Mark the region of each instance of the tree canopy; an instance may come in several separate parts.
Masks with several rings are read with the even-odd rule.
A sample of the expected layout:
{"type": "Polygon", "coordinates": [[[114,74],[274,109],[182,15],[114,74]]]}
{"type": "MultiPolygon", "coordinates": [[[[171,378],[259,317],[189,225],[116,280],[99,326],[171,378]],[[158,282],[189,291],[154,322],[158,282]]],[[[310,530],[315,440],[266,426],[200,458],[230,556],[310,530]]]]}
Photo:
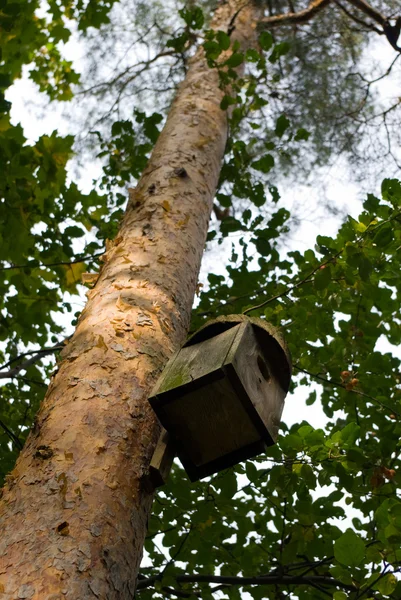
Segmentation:
{"type": "Polygon", "coordinates": [[[185,76],[187,61],[197,46],[203,45],[211,69],[219,69],[221,85],[227,89],[220,108],[230,112],[230,131],[208,241],[216,254],[223,239],[233,244],[225,275],[209,272],[207,286],[200,286],[191,330],[217,315],[244,313],[263,317],[283,330],[294,360],[294,376],[287,410],[297,411],[297,388],[313,385],[306,406],[320,405],[327,419],[324,429],[314,429],[300,412],[296,425],[282,423],[279,440],[265,455],[193,485],[177,463],[168,482],[155,499],[137,597],[238,598],[246,591],[252,598],[365,599],[400,598],[401,529],[400,466],[401,395],[400,358],[377,347],[383,338],[396,347],[401,343],[400,313],[401,184],[395,177],[399,99],[385,108],[372,83],[380,76],[360,61],[372,36],[382,33],[395,53],[389,71],[398,67],[397,2],[378,2],[373,9],[362,0],[329,3],[305,23],[288,20],[279,28],[271,17],[307,10],[306,3],[266,3],[266,24],[260,24],[259,48],[240,53],[228,33],[207,28],[214,2],[166,3],[50,2],[44,12],[37,2],[5,2],[1,9],[0,115],[0,153],[3,170],[0,180],[0,234],[1,338],[0,473],[6,478],[33,422],[54,364],[50,359],[63,347],[65,337],[59,315],[73,315],[79,284],[93,282],[99,259],[116,233],[126,198],[125,188],[135,183],[145,166],[179,81],[185,76]],[[334,237],[319,236],[309,250],[285,252],[284,243],[294,224],[279,192],[282,172],[295,179],[313,165],[323,164],[344,149],[364,175],[361,162],[374,158],[386,179],[365,197],[361,214],[347,217],[334,237]],[[68,102],[66,112],[81,105],[77,136],[44,135],[35,142],[27,142],[22,126],[11,122],[6,90],[25,72],[53,102],[68,102]],[[67,165],[75,150],[80,161],[96,155],[103,164],[102,176],[87,195],[67,174],[67,165]],[[89,57],[80,79],[63,45],[73,36],[87,46],[89,57]],[[104,60],[112,47],[111,58],[122,56],[117,70],[104,60]],[[232,53],[222,69],[218,57],[231,47],[232,53]],[[373,146],[365,135],[376,122],[373,146]],[[245,74],[238,78],[235,68],[245,62],[245,74]]]}

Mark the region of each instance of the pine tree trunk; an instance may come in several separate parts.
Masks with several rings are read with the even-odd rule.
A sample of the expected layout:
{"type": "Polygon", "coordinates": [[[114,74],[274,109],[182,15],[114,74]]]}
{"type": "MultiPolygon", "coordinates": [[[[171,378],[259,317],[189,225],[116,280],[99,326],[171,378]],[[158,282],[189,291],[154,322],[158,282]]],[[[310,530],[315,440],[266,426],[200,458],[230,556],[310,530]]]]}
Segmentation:
{"type": "MultiPolygon", "coordinates": [[[[223,92],[219,89],[217,72],[206,66],[200,50],[192,60],[187,77],[178,92],[165,126],[142,178],[131,196],[119,234],[104,256],[104,265],[97,284],[88,294],[88,303],[80,318],[75,334],[64,350],[58,372],[52,380],[30,436],[4,489],[0,506],[0,596],[7,600],[25,599],[44,600],[129,599],[133,597],[153,495],[148,476],[148,467],[160,429],[147,402],[148,394],[169,357],[185,339],[214,196],[227,137],[227,116],[219,107],[223,92]]],[[[212,27],[225,30],[236,13],[234,34],[244,48],[254,43],[256,19],[259,9],[243,0],[220,3],[212,27]]]]}

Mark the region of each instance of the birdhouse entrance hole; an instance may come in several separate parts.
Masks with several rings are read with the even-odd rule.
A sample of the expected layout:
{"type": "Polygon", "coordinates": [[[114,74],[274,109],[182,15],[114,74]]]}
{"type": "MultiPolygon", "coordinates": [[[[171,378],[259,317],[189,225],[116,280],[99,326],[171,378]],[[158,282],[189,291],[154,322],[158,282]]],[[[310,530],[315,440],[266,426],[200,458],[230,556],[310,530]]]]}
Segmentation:
{"type": "Polygon", "coordinates": [[[270,379],[270,374],[267,366],[265,362],[261,356],[258,356],[257,359],[257,363],[260,371],[264,379],[267,381],[270,379]]]}

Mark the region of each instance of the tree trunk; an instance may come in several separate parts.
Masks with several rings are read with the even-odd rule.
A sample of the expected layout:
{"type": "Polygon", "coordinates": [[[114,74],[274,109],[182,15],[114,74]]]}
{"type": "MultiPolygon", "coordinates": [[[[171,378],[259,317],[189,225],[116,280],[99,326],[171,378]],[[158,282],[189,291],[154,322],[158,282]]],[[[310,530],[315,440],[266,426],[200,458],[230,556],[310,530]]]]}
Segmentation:
{"type": "MultiPolygon", "coordinates": [[[[217,71],[207,68],[201,49],[192,60],[187,77],[179,90],[147,168],[132,195],[118,236],[106,251],[103,268],[95,288],[87,293],[89,300],[73,337],[64,350],[58,372],[52,380],[30,436],[4,488],[0,508],[0,598],[47,600],[123,599],[133,598],[153,492],[148,476],[148,467],[160,429],[147,401],[148,394],[170,355],[180,346],[186,337],[204,244],[227,136],[226,114],[219,107],[223,93],[219,88],[217,71]]],[[[213,28],[227,30],[235,15],[235,36],[244,47],[254,43],[256,21],[260,10],[245,0],[231,0],[220,5],[213,21],[213,28]]]]}

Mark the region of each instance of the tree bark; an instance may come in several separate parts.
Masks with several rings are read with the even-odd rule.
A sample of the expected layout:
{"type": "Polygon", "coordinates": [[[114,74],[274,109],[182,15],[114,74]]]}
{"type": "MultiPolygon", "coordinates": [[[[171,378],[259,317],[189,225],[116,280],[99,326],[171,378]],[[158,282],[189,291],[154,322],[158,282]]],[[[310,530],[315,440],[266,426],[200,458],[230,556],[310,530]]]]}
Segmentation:
{"type": "MultiPolygon", "coordinates": [[[[216,70],[208,69],[201,49],[192,60],[186,79],[180,88],[148,165],[130,199],[118,236],[108,247],[100,276],[94,289],[88,292],[88,303],[80,318],[75,334],[63,351],[58,373],[53,377],[32,431],[13,471],[8,477],[0,505],[0,592],[3,599],[65,600],[133,599],[153,493],[148,476],[148,467],[159,432],[159,426],[147,401],[150,390],[168,358],[183,342],[186,336],[207,229],[227,137],[227,114],[220,109],[222,95],[216,70]]],[[[227,30],[234,25],[233,34],[244,49],[255,42],[257,22],[261,9],[247,0],[230,0],[219,5],[213,23],[214,28],[227,30]]]]}

